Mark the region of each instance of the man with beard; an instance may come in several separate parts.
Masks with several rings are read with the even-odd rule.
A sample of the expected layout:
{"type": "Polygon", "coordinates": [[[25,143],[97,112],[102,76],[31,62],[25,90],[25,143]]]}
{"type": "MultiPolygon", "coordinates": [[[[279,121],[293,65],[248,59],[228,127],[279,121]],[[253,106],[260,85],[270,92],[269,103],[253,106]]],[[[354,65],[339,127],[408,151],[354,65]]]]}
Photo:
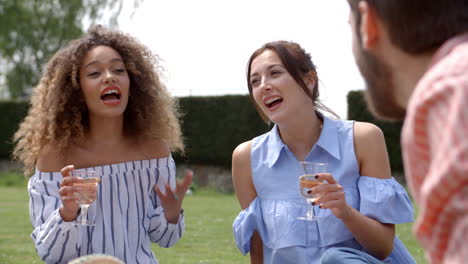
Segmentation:
{"type": "Polygon", "coordinates": [[[466,242],[468,238],[468,104],[464,102],[468,97],[468,0],[347,0],[351,8],[350,23],[353,33],[353,50],[357,64],[366,82],[366,96],[372,110],[378,117],[391,120],[405,119],[402,135],[402,146],[406,177],[414,197],[420,209],[419,216],[414,228],[415,233],[424,248],[431,263],[467,263],[468,253],[466,242]]]}

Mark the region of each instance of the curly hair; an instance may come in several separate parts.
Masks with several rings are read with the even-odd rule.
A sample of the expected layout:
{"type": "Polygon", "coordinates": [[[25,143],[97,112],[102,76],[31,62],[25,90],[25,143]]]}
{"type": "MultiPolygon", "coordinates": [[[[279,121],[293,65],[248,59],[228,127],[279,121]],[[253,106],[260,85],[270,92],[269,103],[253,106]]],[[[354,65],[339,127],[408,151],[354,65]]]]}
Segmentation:
{"type": "Polygon", "coordinates": [[[136,39],[126,34],[97,25],[90,28],[87,34],[81,38],[70,41],[68,45],[56,53],[49,61],[38,85],[33,89],[29,112],[13,137],[16,145],[12,156],[23,163],[25,175],[31,174],[35,167],[41,149],[50,143],[57,147],[59,152],[63,152],[66,148],[83,140],[85,132],[89,127],[88,112],[79,83],[79,68],[82,60],[88,51],[97,46],[108,46],[117,51],[123,59],[129,75],[131,96],[124,114],[124,135],[133,138],[142,137],[146,139],[158,139],[168,144],[171,151],[183,151],[182,135],[179,120],[180,115],[177,102],[169,93],[159,77],[161,69],[158,57],[136,39]]]}

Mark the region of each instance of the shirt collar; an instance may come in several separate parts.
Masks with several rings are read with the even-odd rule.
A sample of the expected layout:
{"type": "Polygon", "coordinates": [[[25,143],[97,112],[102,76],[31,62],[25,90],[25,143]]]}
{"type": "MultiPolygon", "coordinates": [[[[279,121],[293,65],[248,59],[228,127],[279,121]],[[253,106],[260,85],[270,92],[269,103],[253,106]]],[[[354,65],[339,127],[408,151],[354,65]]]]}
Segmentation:
{"type": "MultiPolygon", "coordinates": [[[[322,115],[323,119],[323,127],[319,139],[316,144],[316,145],[324,150],[330,154],[330,155],[339,160],[341,159],[339,144],[338,129],[335,122],[326,117],[322,115]]],[[[276,124],[275,124],[268,137],[268,161],[270,169],[277,162],[282,151],[287,149],[287,147],[282,140],[279,134],[278,128],[276,124]]]]}
{"type": "Polygon", "coordinates": [[[321,147],[322,149],[326,151],[335,158],[339,160],[341,159],[339,144],[339,140],[337,122],[332,120],[325,116],[323,116],[323,126],[318,142],[317,140],[317,145],[321,147]]]}
{"type": "Polygon", "coordinates": [[[268,137],[268,154],[267,154],[269,166],[270,168],[273,167],[277,160],[278,160],[282,150],[287,147],[286,146],[280,137],[277,125],[275,124],[268,137]]]}

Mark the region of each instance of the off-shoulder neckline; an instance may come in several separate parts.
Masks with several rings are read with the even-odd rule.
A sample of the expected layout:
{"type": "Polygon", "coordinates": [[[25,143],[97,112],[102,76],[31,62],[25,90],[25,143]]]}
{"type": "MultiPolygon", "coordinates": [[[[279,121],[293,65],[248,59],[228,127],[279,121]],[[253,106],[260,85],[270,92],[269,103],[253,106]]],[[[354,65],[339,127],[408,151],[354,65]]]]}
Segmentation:
{"type": "MultiPolygon", "coordinates": [[[[131,161],[113,163],[94,166],[82,168],[77,168],[75,169],[88,170],[95,170],[103,172],[108,171],[112,172],[113,170],[124,171],[133,170],[145,168],[153,168],[158,167],[161,165],[165,166],[171,161],[173,161],[172,156],[173,155],[169,155],[169,156],[157,158],[131,161]]],[[[61,174],[61,171],[41,171],[36,166],[35,174],[61,174]]]]}

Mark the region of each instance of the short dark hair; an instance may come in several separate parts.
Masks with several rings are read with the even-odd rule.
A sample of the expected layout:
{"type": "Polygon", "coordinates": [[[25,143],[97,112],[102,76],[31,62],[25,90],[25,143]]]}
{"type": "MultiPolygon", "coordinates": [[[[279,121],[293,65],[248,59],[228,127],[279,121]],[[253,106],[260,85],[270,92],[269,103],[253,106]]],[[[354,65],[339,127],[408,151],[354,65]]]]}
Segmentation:
{"type": "Polygon", "coordinates": [[[361,22],[361,18],[358,9],[358,5],[360,1],[366,1],[376,12],[387,28],[390,38],[393,43],[404,51],[411,54],[421,54],[434,51],[442,45],[447,40],[461,33],[468,31],[468,0],[347,0],[356,19],[356,31],[358,35],[361,22]]]}

